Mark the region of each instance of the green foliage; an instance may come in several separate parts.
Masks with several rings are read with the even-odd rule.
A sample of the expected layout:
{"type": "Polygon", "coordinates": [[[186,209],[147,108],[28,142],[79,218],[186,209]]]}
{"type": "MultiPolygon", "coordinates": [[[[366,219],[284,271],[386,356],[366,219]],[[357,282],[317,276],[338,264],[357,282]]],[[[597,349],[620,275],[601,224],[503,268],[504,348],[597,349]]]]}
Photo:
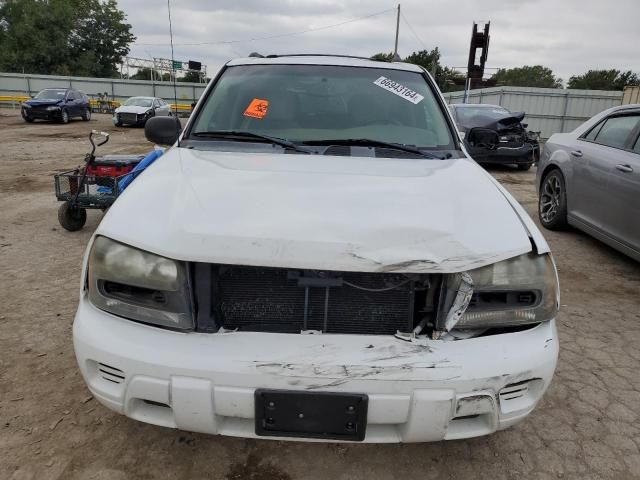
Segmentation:
{"type": "Polygon", "coordinates": [[[463,79],[464,75],[455,70],[440,64],[441,54],[438,47],[436,47],[430,51],[424,50],[414,52],[405,58],[404,62],[416,64],[422,66],[433,75],[435,72],[435,79],[441,91],[446,92],[462,88],[455,85],[454,80],[459,79],[463,79]]]}
{"type": "Polygon", "coordinates": [[[498,85],[530,87],[553,88],[562,88],[562,79],[555,77],[551,69],[540,65],[535,65],[531,66],[525,65],[526,66],[507,69],[499,69],[495,75],[491,78],[495,79],[498,85]]]}
{"type": "Polygon", "coordinates": [[[0,3],[0,70],[30,73],[76,75],[103,77],[111,77],[117,75],[117,67],[122,57],[128,54],[130,44],[136,39],[131,32],[131,25],[125,23],[126,15],[118,8],[116,0],[109,0],[102,2],[98,0],[5,0],[0,3]]]}
{"type": "Polygon", "coordinates": [[[370,57],[371,60],[382,61],[387,62],[391,62],[393,58],[393,52],[388,53],[384,53],[380,52],[381,53],[377,53],[370,57]]]}
{"type": "Polygon", "coordinates": [[[182,82],[186,82],[199,83],[201,82],[201,78],[203,74],[202,72],[188,71],[190,72],[186,72],[184,76],[177,78],[177,81],[182,82]]]}
{"type": "MultiPolygon", "coordinates": [[[[136,73],[128,77],[133,80],[152,80],[152,73],[150,68],[144,67],[138,69],[136,73]]],[[[165,73],[161,74],[157,71],[153,71],[153,79],[156,81],[170,81],[170,73],[165,73]]]]}
{"type": "Polygon", "coordinates": [[[622,72],[619,70],[611,69],[609,70],[590,70],[584,74],[570,77],[567,88],[572,89],[612,90],[623,90],[625,86],[636,85],[640,85],[640,77],[631,71],[622,72]]]}

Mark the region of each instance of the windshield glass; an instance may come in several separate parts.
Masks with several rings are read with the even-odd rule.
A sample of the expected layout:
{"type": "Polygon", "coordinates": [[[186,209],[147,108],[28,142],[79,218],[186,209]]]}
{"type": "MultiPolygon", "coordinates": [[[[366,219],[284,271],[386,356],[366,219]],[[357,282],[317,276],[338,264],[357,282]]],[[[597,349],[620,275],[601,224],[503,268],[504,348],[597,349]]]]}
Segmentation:
{"type": "Polygon", "coordinates": [[[442,149],[453,148],[453,141],[441,108],[425,80],[419,73],[387,69],[313,65],[253,65],[228,67],[207,99],[205,104],[194,123],[190,134],[218,131],[245,131],[302,142],[344,139],[367,139],[442,149]]]}
{"type": "Polygon", "coordinates": [[[46,89],[39,92],[34,98],[42,100],[60,100],[64,98],[67,90],[62,89],[58,90],[52,89],[46,89]]]}
{"type": "Polygon", "coordinates": [[[503,108],[497,107],[461,107],[456,109],[457,113],[457,117],[460,122],[468,121],[476,117],[481,117],[493,119],[500,119],[511,114],[509,111],[503,108]]]}
{"type": "Polygon", "coordinates": [[[132,97],[127,100],[124,105],[127,106],[151,107],[152,103],[152,99],[140,97],[132,97]]]}

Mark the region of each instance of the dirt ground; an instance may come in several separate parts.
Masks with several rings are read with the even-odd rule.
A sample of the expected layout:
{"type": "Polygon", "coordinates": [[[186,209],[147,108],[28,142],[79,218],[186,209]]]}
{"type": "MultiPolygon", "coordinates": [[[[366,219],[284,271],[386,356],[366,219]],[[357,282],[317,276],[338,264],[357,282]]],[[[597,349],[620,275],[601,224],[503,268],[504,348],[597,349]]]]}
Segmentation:
{"type": "MultiPolygon", "coordinates": [[[[87,241],[102,217],[99,212],[91,212],[85,229],[69,234],[58,225],[52,174],[79,164],[88,146],[86,136],[91,128],[112,131],[112,139],[104,153],[143,152],[151,150],[140,129],[115,129],[106,115],[95,115],[91,122],[74,121],[67,125],[23,123],[16,111],[0,109],[0,479],[230,479],[277,480],[300,479],[386,479],[529,478],[533,479],[640,478],[640,265],[580,232],[544,233],[551,245],[560,272],[562,309],[558,319],[561,344],[560,360],[553,383],[537,410],[523,424],[485,438],[429,444],[393,445],[352,445],[248,440],[200,435],[143,424],[112,413],[92,399],[79,374],[72,349],[71,328],[78,293],[81,258],[87,241]]],[[[535,169],[525,173],[501,167],[491,172],[510,190],[535,219],[536,195],[533,186],[535,169]]]]}

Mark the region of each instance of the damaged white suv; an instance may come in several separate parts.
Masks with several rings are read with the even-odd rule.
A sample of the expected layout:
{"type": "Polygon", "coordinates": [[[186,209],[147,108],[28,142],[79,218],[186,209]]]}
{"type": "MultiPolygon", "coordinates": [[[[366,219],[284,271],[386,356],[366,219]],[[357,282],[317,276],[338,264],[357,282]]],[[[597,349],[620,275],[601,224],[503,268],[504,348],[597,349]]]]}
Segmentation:
{"type": "MultiPolygon", "coordinates": [[[[557,274],[547,243],[520,205],[466,154],[446,105],[431,77],[420,66],[332,56],[274,56],[234,60],[225,65],[207,88],[183,131],[173,118],[151,118],[146,127],[147,139],[174,145],[132,184],[105,216],[88,246],[83,272],[81,294],[73,330],[75,350],[82,374],[94,396],[106,406],[139,421],[191,431],[234,436],[376,442],[419,442],[480,436],[513,425],[530,414],[550,383],[557,362],[558,342],[555,324],[559,294],[557,274]]],[[[491,132],[467,132],[469,142],[491,132]]]]}

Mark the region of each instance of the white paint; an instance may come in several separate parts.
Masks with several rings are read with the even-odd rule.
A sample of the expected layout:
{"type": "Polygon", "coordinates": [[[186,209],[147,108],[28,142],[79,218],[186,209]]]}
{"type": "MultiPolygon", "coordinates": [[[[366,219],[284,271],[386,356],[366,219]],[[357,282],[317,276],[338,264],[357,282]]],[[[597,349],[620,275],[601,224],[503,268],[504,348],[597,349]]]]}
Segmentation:
{"type": "Polygon", "coordinates": [[[234,59],[225,64],[229,66],[244,65],[282,65],[286,64],[305,65],[321,65],[350,66],[368,68],[384,69],[408,71],[423,73],[425,70],[420,66],[413,64],[401,62],[382,62],[365,59],[345,57],[321,56],[284,56],[273,58],[258,58],[254,57],[234,59]]]}
{"type": "Polygon", "coordinates": [[[123,105],[117,108],[116,108],[114,112],[115,114],[122,113],[144,114],[151,110],[151,106],[146,107],[133,105],[123,105]]]}
{"type": "Polygon", "coordinates": [[[531,411],[551,381],[558,354],[558,340],[554,320],[527,331],[448,342],[423,338],[426,346],[420,346],[388,336],[362,335],[299,335],[245,332],[208,334],[171,332],[121,319],[93,307],[83,294],[74,324],[74,349],[84,378],[95,397],[109,408],[149,423],[214,434],[255,437],[253,425],[253,393],[255,388],[368,393],[370,413],[365,442],[417,442],[474,436],[505,428],[524,419],[531,411]],[[542,378],[541,387],[532,392],[531,400],[520,411],[501,412],[496,400],[490,412],[493,428],[481,430],[473,423],[457,425],[454,433],[447,435],[456,413],[456,401],[481,393],[495,396],[504,386],[533,378],[542,378]],[[116,389],[89,369],[90,359],[121,368],[127,380],[116,389]],[[134,402],[135,409],[123,407],[134,398],[153,399],[172,405],[164,415],[140,402],[134,402]],[[167,401],[166,392],[170,384],[171,394],[167,401]]]}
{"type": "Polygon", "coordinates": [[[195,261],[279,267],[354,271],[455,272],[485,265],[530,251],[531,245],[527,231],[520,218],[487,173],[474,162],[464,158],[447,160],[393,159],[229,152],[206,152],[174,147],[147,169],[124,193],[103,219],[97,233],[170,258],[195,261]]]}
{"type": "Polygon", "coordinates": [[[413,90],[394,81],[383,76],[381,76],[372,83],[414,104],[418,104],[425,98],[413,90]]]}
{"type": "MultiPolygon", "coordinates": [[[[341,271],[460,272],[530,252],[532,238],[538,252],[549,251],[542,235],[517,202],[486,172],[469,158],[443,160],[342,157],[288,154],[199,151],[174,147],[147,169],[106,214],[96,233],[177,260],[341,271]]],[[[471,437],[507,427],[527,417],[550,383],[557,360],[558,343],[554,320],[522,332],[452,341],[431,340],[424,335],[405,341],[392,336],[223,332],[212,334],[174,332],[140,324],[100,311],[89,303],[81,285],[81,297],[74,325],[74,348],[84,379],[97,400],[111,409],[149,423],[215,434],[255,437],[253,393],[256,388],[367,393],[370,411],[365,442],[408,442],[471,437]],[[496,397],[503,386],[532,378],[541,378],[542,385],[522,408],[509,412],[501,411],[496,397]],[[462,409],[479,392],[493,400],[476,407],[480,421],[454,419],[459,401],[462,409]],[[103,380],[91,366],[98,361],[123,370],[127,381],[117,385],[103,380]],[[170,408],[144,403],[145,399],[169,404],[170,408]]],[[[381,66],[368,60],[286,57],[275,59],[243,59],[229,64],[289,63],[381,66]]],[[[422,68],[406,64],[388,64],[388,68],[422,72],[422,68]]]]}

